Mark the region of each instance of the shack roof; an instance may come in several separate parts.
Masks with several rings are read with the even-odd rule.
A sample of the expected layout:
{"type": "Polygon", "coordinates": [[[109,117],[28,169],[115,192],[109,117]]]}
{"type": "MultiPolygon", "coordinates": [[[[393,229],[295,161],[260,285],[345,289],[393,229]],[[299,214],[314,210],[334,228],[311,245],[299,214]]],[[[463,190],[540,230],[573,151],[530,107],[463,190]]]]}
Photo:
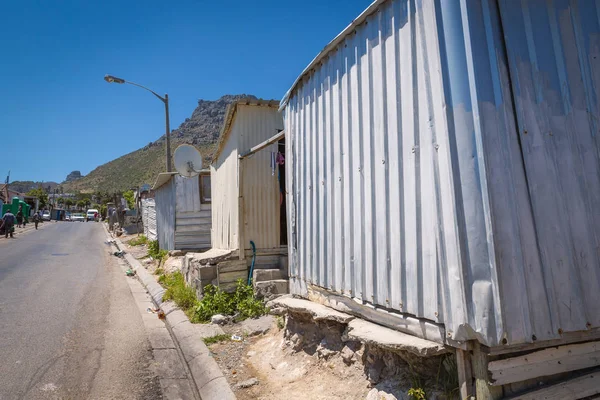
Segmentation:
{"type": "Polygon", "coordinates": [[[221,130],[217,144],[217,149],[213,157],[213,163],[217,160],[230,133],[237,110],[240,105],[255,106],[263,106],[279,108],[279,100],[264,100],[260,99],[244,98],[230,104],[227,107],[223,125],[221,130]]]}

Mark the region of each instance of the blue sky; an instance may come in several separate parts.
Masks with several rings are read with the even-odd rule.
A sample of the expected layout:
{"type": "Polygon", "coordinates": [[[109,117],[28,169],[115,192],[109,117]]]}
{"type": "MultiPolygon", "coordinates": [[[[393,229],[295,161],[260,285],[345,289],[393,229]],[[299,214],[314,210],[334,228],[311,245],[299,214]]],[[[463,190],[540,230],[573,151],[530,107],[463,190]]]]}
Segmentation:
{"type": "Polygon", "coordinates": [[[172,125],[173,130],[194,110],[198,99],[214,100],[225,94],[249,93],[259,97],[280,99],[303,69],[321,49],[370,4],[369,0],[240,1],[232,0],[226,2],[195,0],[78,1],[19,0],[2,2],[0,17],[0,147],[3,156],[0,160],[0,182],[4,181],[7,172],[11,169],[11,180],[61,181],[74,169],[86,174],[99,165],[144,146],[164,134],[164,111],[162,103],[149,93],[129,85],[108,84],[102,79],[106,73],[148,86],[160,94],[169,93],[172,125]]]}

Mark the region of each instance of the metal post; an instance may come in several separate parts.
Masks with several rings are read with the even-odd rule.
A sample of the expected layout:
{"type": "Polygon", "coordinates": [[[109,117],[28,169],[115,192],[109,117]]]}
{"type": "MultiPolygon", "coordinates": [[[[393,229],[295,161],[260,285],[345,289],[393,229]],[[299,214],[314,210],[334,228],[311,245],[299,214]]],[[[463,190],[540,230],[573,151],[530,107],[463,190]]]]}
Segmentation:
{"type": "Polygon", "coordinates": [[[171,156],[170,137],[170,131],[169,108],[169,101],[168,94],[165,94],[164,99],[166,118],[166,154],[167,172],[171,172],[172,170],[171,156]]]}

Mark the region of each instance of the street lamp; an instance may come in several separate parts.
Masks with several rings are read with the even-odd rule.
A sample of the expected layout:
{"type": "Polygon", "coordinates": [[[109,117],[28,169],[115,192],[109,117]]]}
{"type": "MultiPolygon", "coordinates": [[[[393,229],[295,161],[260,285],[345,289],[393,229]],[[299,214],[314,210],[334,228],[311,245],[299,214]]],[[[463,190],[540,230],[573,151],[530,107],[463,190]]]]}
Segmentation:
{"type": "Polygon", "coordinates": [[[105,75],[104,80],[109,83],[114,83],[123,84],[125,83],[139,87],[146,90],[150,92],[164,103],[165,107],[166,127],[166,155],[167,173],[172,171],[171,163],[170,138],[169,108],[169,99],[167,94],[163,97],[148,88],[138,84],[124,80],[124,79],[109,75],[105,75]]]}

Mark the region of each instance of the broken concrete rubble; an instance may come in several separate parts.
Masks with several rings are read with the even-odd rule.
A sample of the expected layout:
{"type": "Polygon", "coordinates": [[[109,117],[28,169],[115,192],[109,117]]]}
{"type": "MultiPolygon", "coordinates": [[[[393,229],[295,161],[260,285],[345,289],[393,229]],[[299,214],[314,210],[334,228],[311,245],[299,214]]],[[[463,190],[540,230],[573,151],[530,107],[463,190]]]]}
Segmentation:
{"type": "Polygon", "coordinates": [[[289,296],[283,296],[268,302],[266,306],[272,309],[277,308],[285,308],[289,313],[309,314],[315,321],[324,320],[329,320],[345,324],[351,321],[354,317],[344,313],[339,312],[325,306],[305,300],[292,297],[288,295],[289,296]]]}
{"type": "Polygon", "coordinates": [[[211,317],[211,322],[212,324],[221,325],[225,325],[232,321],[230,320],[233,319],[229,316],[227,316],[220,314],[216,314],[211,317]]]}
{"type": "Polygon", "coordinates": [[[361,319],[354,319],[348,323],[347,331],[344,336],[345,341],[350,340],[362,342],[368,344],[373,344],[388,350],[393,350],[408,351],[419,356],[434,356],[443,354],[449,352],[445,347],[439,344],[378,325],[361,319]]]}
{"type": "Polygon", "coordinates": [[[303,351],[320,359],[327,360],[339,354],[345,365],[362,364],[365,375],[371,387],[383,382],[389,382],[394,379],[399,379],[404,382],[409,381],[413,374],[435,380],[441,363],[445,357],[451,356],[445,347],[437,343],[422,339],[387,328],[303,299],[284,296],[266,303],[270,307],[282,310],[287,314],[284,338],[284,343],[296,352],[303,351]]]}
{"type": "Polygon", "coordinates": [[[254,377],[242,382],[241,382],[236,385],[237,388],[243,389],[251,387],[255,385],[259,384],[259,382],[257,378],[254,377]]]}

